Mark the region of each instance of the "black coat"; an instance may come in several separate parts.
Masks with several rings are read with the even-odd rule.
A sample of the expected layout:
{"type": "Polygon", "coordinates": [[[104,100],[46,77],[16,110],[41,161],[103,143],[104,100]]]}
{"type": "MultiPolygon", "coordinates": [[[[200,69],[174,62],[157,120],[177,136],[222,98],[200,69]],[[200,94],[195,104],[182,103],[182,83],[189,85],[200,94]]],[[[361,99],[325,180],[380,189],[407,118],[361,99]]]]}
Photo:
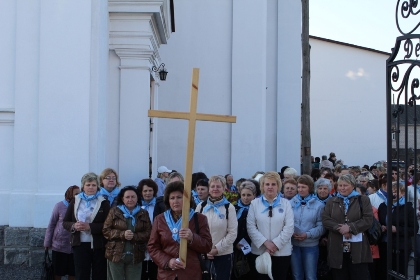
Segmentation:
{"type": "MultiPolygon", "coordinates": [[[[415,211],[411,202],[406,202],[404,205],[400,205],[398,208],[394,208],[392,214],[392,225],[397,227],[397,232],[392,234],[392,245],[395,250],[397,247],[397,236],[399,236],[399,244],[398,249],[405,250],[405,245],[407,241],[408,245],[408,249],[411,250],[411,241],[410,237],[414,236],[417,232],[419,227],[417,221],[415,218],[415,211]],[[405,220],[404,216],[407,209],[407,232],[408,236],[404,236],[405,229],[404,231],[405,220]]],[[[378,216],[380,224],[386,226],[387,206],[383,202],[378,209],[378,216]]],[[[387,230],[391,228],[387,226],[387,230]]],[[[388,234],[385,231],[384,234],[388,234]]]]}
{"type": "MultiPolygon", "coordinates": [[[[236,249],[236,245],[242,240],[243,237],[251,246],[251,240],[248,234],[247,229],[247,221],[248,209],[244,209],[242,213],[242,214],[238,220],[238,224],[237,237],[233,244],[235,249],[236,249]]],[[[238,212],[238,210],[242,207],[235,205],[235,211],[238,212]]]]}

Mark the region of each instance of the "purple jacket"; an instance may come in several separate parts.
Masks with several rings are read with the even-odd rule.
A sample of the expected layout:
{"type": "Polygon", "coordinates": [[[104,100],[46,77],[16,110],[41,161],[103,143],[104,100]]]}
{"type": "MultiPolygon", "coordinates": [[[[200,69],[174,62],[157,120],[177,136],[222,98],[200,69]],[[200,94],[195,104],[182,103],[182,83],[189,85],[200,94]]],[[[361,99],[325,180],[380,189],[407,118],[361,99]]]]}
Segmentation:
{"type": "Polygon", "coordinates": [[[67,206],[61,201],[55,205],[46,232],[44,242],[44,247],[48,247],[55,251],[69,254],[73,252],[72,251],[70,241],[71,237],[71,233],[64,229],[62,223],[67,210],[67,206]]]}

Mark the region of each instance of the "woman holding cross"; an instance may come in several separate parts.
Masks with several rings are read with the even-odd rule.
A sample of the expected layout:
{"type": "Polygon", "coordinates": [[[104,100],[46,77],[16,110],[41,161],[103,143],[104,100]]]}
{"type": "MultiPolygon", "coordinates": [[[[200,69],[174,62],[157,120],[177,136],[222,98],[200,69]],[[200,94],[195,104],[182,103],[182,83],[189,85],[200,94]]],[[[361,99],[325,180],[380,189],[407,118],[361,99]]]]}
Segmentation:
{"type": "MultiPolygon", "coordinates": [[[[210,251],[211,247],[212,241],[206,217],[198,213],[194,213],[193,209],[183,215],[189,215],[189,227],[181,229],[184,186],[183,182],[177,181],[166,185],[164,196],[164,202],[168,209],[163,213],[157,216],[154,221],[150,238],[147,248],[152,259],[158,267],[158,279],[167,280],[175,280],[173,279],[184,280],[201,279],[201,270],[199,256],[210,251]],[[178,259],[180,244],[180,238],[184,238],[188,240],[186,265],[178,259]]],[[[192,198],[189,205],[193,205],[192,198]]]]}

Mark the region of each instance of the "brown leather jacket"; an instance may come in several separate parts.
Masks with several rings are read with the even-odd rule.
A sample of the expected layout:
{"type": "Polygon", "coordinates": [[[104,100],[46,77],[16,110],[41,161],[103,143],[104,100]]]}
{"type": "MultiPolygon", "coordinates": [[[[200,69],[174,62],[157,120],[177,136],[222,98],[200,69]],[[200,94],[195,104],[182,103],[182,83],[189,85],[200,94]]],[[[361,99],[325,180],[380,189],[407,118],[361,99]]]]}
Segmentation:
{"type": "Polygon", "coordinates": [[[172,233],[167,224],[163,213],[156,217],[154,221],[150,238],[147,248],[151,257],[158,267],[158,279],[163,280],[173,280],[177,276],[179,280],[190,280],[201,279],[201,269],[197,253],[203,254],[209,252],[212,247],[212,241],[206,216],[196,213],[198,215],[199,235],[196,232],[195,227],[194,216],[189,222],[189,228],[194,235],[193,242],[187,246],[187,255],[186,268],[177,270],[164,269],[168,262],[173,258],[178,258],[179,248],[179,243],[172,238],[172,233]]]}
{"type": "Polygon", "coordinates": [[[133,261],[135,264],[144,261],[146,246],[150,236],[151,228],[151,223],[149,217],[148,212],[142,209],[134,216],[136,218],[134,235],[133,239],[129,241],[124,238],[124,233],[127,229],[126,219],[123,215],[123,212],[117,207],[113,207],[110,211],[104,223],[103,230],[103,234],[108,241],[106,248],[105,257],[112,262],[119,262],[122,257],[125,244],[125,242],[131,242],[133,246],[133,261]]]}

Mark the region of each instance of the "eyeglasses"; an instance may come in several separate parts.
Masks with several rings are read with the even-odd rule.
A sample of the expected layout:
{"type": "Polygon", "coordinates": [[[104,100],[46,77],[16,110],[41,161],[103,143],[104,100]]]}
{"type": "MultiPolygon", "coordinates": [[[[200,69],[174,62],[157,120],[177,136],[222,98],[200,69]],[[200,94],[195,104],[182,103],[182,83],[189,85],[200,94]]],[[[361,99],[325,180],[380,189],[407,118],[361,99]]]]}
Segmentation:
{"type": "Polygon", "coordinates": [[[111,177],[112,176],[108,176],[103,179],[112,180],[116,180],[116,177],[115,176],[111,177]]]}
{"type": "Polygon", "coordinates": [[[269,211],[268,215],[271,219],[272,215],[272,206],[270,206],[268,207],[269,211]]]}

